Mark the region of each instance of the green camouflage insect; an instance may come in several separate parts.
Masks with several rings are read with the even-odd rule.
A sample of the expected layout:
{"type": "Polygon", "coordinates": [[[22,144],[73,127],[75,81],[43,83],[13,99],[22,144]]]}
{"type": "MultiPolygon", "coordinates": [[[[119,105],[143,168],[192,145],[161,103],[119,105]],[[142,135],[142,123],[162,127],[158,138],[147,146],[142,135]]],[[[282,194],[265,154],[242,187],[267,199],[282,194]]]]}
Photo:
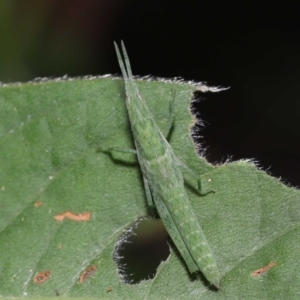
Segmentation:
{"type": "MultiPolygon", "coordinates": [[[[129,59],[125,48],[122,41],[122,47],[124,58],[124,63],[116,42],[115,46],[120,67],[124,78],[126,91],[126,103],[136,148],[136,151],[117,148],[110,148],[113,150],[128,152],[136,152],[143,176],[146,196],[148,205],[155,206],[168,232],[180,253],[184,259],[191,273],[200,270],[209,282],[218,288],[220,279],[217,266],[211,250],[199,223],[195,215],[185,190],[181,167],[188,170],[177,158],[172,149],[155,122],[133,79],[129,59]]],[[[200,181],[196,174],[199,188],[201,188],[200,181]]],[[[195,175],[191,169],[190,174],[195,175]]]]}

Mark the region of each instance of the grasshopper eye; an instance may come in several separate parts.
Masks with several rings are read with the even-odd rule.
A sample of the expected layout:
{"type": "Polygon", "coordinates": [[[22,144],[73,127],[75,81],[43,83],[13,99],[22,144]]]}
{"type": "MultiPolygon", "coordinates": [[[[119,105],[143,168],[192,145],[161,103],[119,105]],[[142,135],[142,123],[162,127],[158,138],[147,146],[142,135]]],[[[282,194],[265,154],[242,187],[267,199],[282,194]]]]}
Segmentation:
{"type": "Polygon", "coordinates": [[[117,243],[113,257],[118,267],[118,271],[122,279],[122,281],[128,284],[136,284],[143,280],[151,279],[155,277],[157,269],[161,262],[167,260],[170,254],[170,250],[167,241],[168,234],[162,223],[159,219],[146,218],[142,218],[137,221],[121,235],[117,243]]]}

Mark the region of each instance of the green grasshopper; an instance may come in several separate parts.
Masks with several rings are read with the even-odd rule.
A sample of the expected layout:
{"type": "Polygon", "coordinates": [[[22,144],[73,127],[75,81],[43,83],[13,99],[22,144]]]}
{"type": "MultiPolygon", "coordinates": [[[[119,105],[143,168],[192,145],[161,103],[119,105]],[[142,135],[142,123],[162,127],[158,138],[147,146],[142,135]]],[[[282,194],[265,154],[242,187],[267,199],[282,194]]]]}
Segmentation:
{"type": "Polygon", "coordinates": [[[153,117],[139,91],[132,75],[129,59],[124,45],[122,41],[122,47],[124,58],[124,63],[118,47],[115,42],[115,46],[119,64],[124,78],[126,91],[126,103],[135,144],[136,150],[117,148],[108,148],[113,151],[132,152],[137,154],[143,177],[147,202],[149,206],[155,206],[158,212],[160,217],[173,241],[187,265],[190,272],[192,273],[200,270],[211,284],[219,288],[220,275],[213,255],[205,236],[197,219],[190,203],[185,189],[183,176],[181,171],[181,167],[193,174],[197,179],[199,192],[201,189],[201,184],[200,180],[196,174],[177,159],[172,149],[155,122],[153,117]]]}

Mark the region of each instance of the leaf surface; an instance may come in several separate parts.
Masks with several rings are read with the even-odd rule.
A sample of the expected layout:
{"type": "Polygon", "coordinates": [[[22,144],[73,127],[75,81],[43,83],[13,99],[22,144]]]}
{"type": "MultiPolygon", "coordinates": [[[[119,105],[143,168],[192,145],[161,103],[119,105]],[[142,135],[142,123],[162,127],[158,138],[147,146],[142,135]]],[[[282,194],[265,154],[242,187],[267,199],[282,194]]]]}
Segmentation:
{"type": "Polygon", "coordinates": [[[213,167],[197,154],[189,131],[195,120],[188,109],[195,86],[182,83],[147,81],[138,81],[139,88],[159,126],[164,133],[168,127],[169,113],[169,102],[175,90],[175,124],[170,141],[176,155],[200,175],[204,191],[217,191],[201,197],[195,192],[196,182],[187,175],[186,182],[189,198],[215,256],[222,275],[220,291],[210,290],[203,278],[191,275],[174,247],[168,260],[160,265],[155,278],[132,286],[122,283],[112,256],[119,236],[140,217],[148,214],[140,170],[135,156],[131,154],[117,153],[110,155],[97,151],[100,146],[134,147],[125,104],[124,84],[122,80],[114,78],[93,78],[9,85],[0,87],[0,297],[56,297],[57,295],[74,298],[79,297],[125,299],[207,299],[299,299],[299,244],[300,198],[299,191],[286,186],[276,179],[257,169],[252,162],[240,161],[213,167]],[[68,211],[77,214],[88,212],[92,215],[89,221],[56,220],[55,216],[68,211]],[[39,284],[34,281],[35,275],[48,270],[51,275],[45,282],[39,284]],[[259,276],[253,277],[252,273],[272,262],[278,264],[259,276]],[[80,282],[84,271],[92,266],[96,266],[95,272],[80,282]]]}

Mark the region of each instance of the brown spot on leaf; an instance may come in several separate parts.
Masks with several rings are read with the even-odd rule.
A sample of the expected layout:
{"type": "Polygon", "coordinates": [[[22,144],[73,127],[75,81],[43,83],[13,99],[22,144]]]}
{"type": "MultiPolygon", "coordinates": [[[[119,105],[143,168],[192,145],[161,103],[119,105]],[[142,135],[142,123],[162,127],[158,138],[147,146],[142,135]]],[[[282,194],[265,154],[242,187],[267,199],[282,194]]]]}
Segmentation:
{"type": "Polygon", "coordinates": [[[90,212],[86,212],[77,214],[70,211],[66,211],[66,212],[59,214],[58,214],[53,218],[57,221],[61,221],[65,219],[66,218],[70,219],[70,220],[79,222],[82,221],[86,221],[90,220],[91,216],[91,214],[90,212]]]}
{"type": "Polygon", "coordinates": [[[80,277],[79,282],[82,283],[87,279],[93,276],[97,268],[95,265],[93,266],[92,266],[83,271],[83,272],[80,277]]]}
{"type": "Polygon", "coordinates": [[[40,201],[36,201],[34,205],[34,206],[38,208],[38,207],[42,206],[42,202],[40,201]]]}
{"type": "Polygon", "coordinates": [[[61,221],[65,219],[65,218],[64,214],[59,214],[55,216],[54,215],[54,219],[57,221],[61,221]]]}
{"type": "Polygon", "coordinates": [[[256,277],[261,275],[270,269],[276,266],[277,264],[276,262],[272,262],[266,266],[263,267],[257,270],[256,270],[253,272],[251,274],[252,277],[256,277]]]}
{"type": "Polygon", "coordinates": [[[51,272],[47,270],[48,271],[44,271],[36,274],[33,279],[36,284],[41,284],[48,280],[50,278],[51,272]]]}

